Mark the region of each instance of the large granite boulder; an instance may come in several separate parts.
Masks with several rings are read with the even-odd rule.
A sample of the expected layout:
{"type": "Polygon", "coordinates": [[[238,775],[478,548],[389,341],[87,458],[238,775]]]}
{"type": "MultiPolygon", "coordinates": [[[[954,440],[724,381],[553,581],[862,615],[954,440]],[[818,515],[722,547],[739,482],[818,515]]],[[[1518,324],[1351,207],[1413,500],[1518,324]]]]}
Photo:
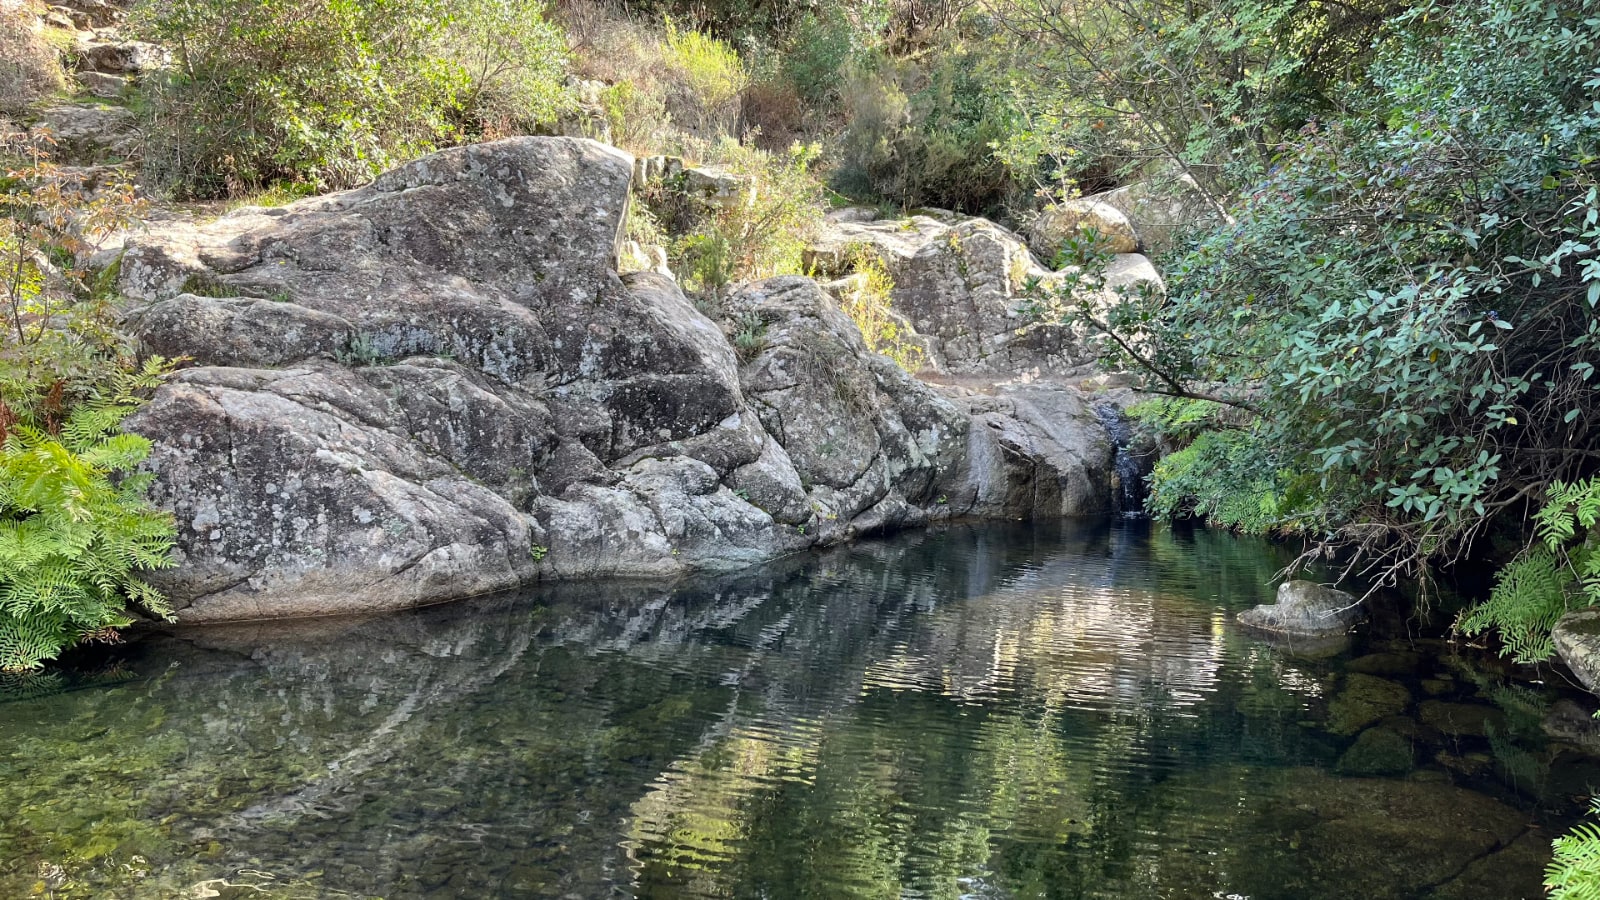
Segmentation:
{"type": "Polygon", "coordinates": [[[1081,393],[1049,384],[1003,383],[986,392],[952,391],[958,404],[973,418],[965,457],[951,482],[947,501],[963,514],[1006,518],[1021,512],[1040,518],[1111,512],[1114,447],[1099,416],[1081,393]]]}
{"type": "Polygon", "coordinates": [[[1215,226],[1223,220],[1223,214],[1217,205],[1208,199],[1191,176],[1169,170],[1155,170],[1135,182],[1090,198],[1119,212],[1128,222],[1138,237],[1141,249],[1146,253],[1159,257],[1178,248],[1180,240],[1189,232],[1215,226]]]}
{"type": "MultiPolygon", "coordinates": [[[[1040,264],[1020,237],[988,220],[951,215],[916,215],[905,219],[867,220],[853,207],[833,216],[806,253],[807,268],[827,277],[847,274],[863,252],[879,260],[893,281],[890,300],[894,311],[910,323],[914,331],[905,338],[927,349],[926,367],[934,373],[995,378],[1075,378],[1093,373],[1095,354],[1074,329],[1034,318],[1028,313],[1030,285],[1047,284],[1061,276],[1040,264]]],[[[1145,257],[1130,253],[1113,257],[1106,275],[1106,289],[1143,283],[1161,285],[1160,276],[1145,257]]]]}
{"type": "Polygon", "coordinates": [[[539,578],[661,576],[740,567],[822,543],[968,513],[1023,518],[1103,510],[1111,445],[1072,388],[1035,386],[981,398],[945,395],[870,351],[832,297],[810,278],[780,278],[745,286],[727,301],[731,315],[759,325],[763,344],[738,356],[721,328],[696,310],[670,278],[648,272],[619,277],[614,269],[634,161],[617,151],[581,138],[523,138],[442,152],[389,172],[367,187],[271,209],[244,209],[203,225],[172,224],[130,240],[119,271],[129,326],[153,349],[197,362],[165,385],[129,425],[153,440],[154,497],[179,520],[178,568],[155,575],[189,623],[412,606],[507,588],[539,578]]]}

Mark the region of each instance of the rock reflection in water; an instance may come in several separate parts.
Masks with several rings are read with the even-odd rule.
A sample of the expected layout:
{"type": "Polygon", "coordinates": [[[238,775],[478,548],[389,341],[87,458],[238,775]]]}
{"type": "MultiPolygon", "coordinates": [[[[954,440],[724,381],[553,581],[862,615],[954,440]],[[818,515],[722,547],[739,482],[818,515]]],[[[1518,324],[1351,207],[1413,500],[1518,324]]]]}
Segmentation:
{"type": "MultiPolygon", "coordinates": [[[[951,527],[679,584],[572,585],[371,619],[200,629],[149,639],[129,649],[112,683],[0,703],[0,803],[17,812],[0,823],[0,896],[25,896],[42,882],[58,896],[168,897],[260,889],[275,897],[958,897],[1372,897],[1487,896],[1537,891],[1538,811],[1455,787],[1442,767],[1399,779],[1344,779],[1331,773],[1348,740],[1323,729],[1329,695],[1345,683],[1336,662],[1295,659],[1236,632],[1229,613],[1263,601],[1282,558],[1271,546],[1203,532],[1071,525],[951,527]]],[[[1518,748],[1516,733],[1474,739],[1518,748]]]]}

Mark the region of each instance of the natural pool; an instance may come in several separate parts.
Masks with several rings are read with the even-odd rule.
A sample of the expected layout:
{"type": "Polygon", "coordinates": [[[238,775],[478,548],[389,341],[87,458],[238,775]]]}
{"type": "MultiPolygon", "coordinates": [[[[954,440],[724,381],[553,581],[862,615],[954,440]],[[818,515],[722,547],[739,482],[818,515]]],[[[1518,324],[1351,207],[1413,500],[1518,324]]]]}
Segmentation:
{"type": "Polygon", "coordinates": [[[1416,623],[1379,620],[1352,653],[1304,660],[1240,633],[1229,614],[1266,599],[1283,554],[1267,543],[1132,524],[960,526],[875,541],[745,572],[678,585],[570,586],[377,618],[192,630],[135,642],[93,675],[0,686],[0,897],[381,897],[386,898],[627,897],[1473,898],[1537,897],[1550,839],[1571,824],[1600,773],[1582,695],[1504,678],[1488,660],[1405,635],[1416,623]]]}

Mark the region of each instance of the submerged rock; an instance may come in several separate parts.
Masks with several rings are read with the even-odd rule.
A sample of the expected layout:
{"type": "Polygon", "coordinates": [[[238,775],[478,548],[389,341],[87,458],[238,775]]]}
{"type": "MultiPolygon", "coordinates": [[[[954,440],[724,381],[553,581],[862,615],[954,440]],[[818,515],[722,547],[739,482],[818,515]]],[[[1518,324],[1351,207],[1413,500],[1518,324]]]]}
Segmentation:
{"type": "Polygon", "coordinates": [[[1498,870],[1474,864],[1514,844],[1527,834],[1526,814],[1492,798],[1445,782],[1414,779],[1341,777],[1316,769],[1237,768],[1193,773],[1166,781],[1163,790],[1170,796],[1195,795],[1189,802],[1214,802],[1232,809],[1220,865],[1214,858],[1185,880],[1167,879],[1185,887],[1204,885],[1209,896],[1288,897],[1359,896],[1376,900],[1415,900],[1443,888],[1441,896],[1534,897],[1540,886],[1536,868],[1524,863],[1537,858],[1537,846],[1520,848],[1528,857],[1506,858],[1519,864],[1498,870]],[[1219,867],[1228,873],[1222,884],[1202,879],[1219,867]],[[1470,887],[1478,893],[1460,893],[1470,887]]]}
{"type": "Polygon", "coordinates": [[[1403,712],[1410,703],[1410,694],[1402,684],[1369,675],[1351,674],[1346,678],[1343,689],[1328,705],[1328,730],[1335,734],[1346,735],[1354,734],[1371,724],[1380,720],[1403,712]]]}
{"type": "Polygon", "coordinates": [[[1437,700],[1428,700],[1419,705],[1418,714],[1422,723],[1445,734],[1457,737],[1486,737],[1492,730],[1504,735],[1507,729],[1505,713],[1496,707],[1470,703],[1455,703],[1437,700]]]}
{"type": "Polygon", "coordinates": [[[737,356],[722,330],[693,307],[672,279],[648,272],[619,277],[615,269],[634,162],[621,152],[581,138],[523,138],[445,151],[389,172],[367,187],[271,209],[242,209],[207,225],[174,225],[130,241],[119,272],[131,328],[152,348],[202,363],[175,376],[128,425],[153,440],[154,499],[178,517],[178,568],[156,575],[189,623],[407,607],[506,588],[541,577],[661,576],[740,567],[814,545],[963,514],[1026,518],[1102,511],[1111,445],[1075,389],[1038,385],[983,400],[947,396],[868,350],[854,324],[814,280],[784,277],[746,286],[727,302],[759,340],[737,356]]]}
{"type": "Polygon", "coordinates": [[[1346,671],[1382,676],[1404,676],[1415,675],[1423,668],[1425,661],[1421,654],[1407,651],[1390,651],[1369,654],[1349,661],[1344,666],[1346,671]]]}
{"type": "Polygon", "coordinates": [[[1400,775],[1410,771],[1414,763],[1414,753],[1411,739],[1399,732],[1382,727],[1374,727],[1361,732],[1356,741],[1339,759],[1336,768],[1342,774],[1360,776],[1385,776],[1400,775]]]}
{"type": "Polygon", "coordinates": [[[1358,600],[1348,593],[1304,580],[1287,581],[1280,586],[1274,604],[1258,606],[1237,614],[1239,624],[1266,634],[1287,637],[1322,638],[1344,634],[1364,617],[1358,600]]]}

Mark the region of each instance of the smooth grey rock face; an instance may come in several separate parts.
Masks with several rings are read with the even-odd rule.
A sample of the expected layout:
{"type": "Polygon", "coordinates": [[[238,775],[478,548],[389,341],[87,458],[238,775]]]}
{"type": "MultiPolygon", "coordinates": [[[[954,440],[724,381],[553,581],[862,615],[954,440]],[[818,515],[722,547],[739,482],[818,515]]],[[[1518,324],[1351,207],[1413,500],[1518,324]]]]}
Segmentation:
{"type": "Polygon", "coordinates": [[[438,153],[386,174],[368,187],[268,210],[246,208],[204,226],[174,225],[130,240],[120,271],[130,327],[156,352],[189,355],[197,364],[163,386],[129,426],[154,440],[155,499],[179,519],[179,567],[156,576],[188,623],[407,607],[488,592],[543,578],[674,577],[693,571],[737,568],[816,545],[957,515],[1060,516],[1103,510],[1110,444],[1075,389],[1037,385],[950,397],[867,350],[856,326],[814,280],[792,277],[747,284],[727,301],[734,314],[762,322],[766,344],[741,362],[720,327],[698,312],[671,279],[653,273],[615,274],[616,252],[633,172],[632,159],[590,140],[527,137],[438,153]]]}
{"type": "Polygon", "coordinates": [[[1552,632],[1552,638],[1557,654],[1584,686],[1592,692],[1600,693],[1600,608],[1588,608],[1567,613],[1558,620],[1552,632]]]}
{"type": "Polygon", "coordinates": [[[1366,617],[1357,599],[1349,593],[1308,581],[1294,580],[1280,585],[1275,604],[1261,605],[1238,614],[1237,619],[1240,624],[1264,633],[1286,637],[1325,638],[1341,635],[1366,617]]]}

